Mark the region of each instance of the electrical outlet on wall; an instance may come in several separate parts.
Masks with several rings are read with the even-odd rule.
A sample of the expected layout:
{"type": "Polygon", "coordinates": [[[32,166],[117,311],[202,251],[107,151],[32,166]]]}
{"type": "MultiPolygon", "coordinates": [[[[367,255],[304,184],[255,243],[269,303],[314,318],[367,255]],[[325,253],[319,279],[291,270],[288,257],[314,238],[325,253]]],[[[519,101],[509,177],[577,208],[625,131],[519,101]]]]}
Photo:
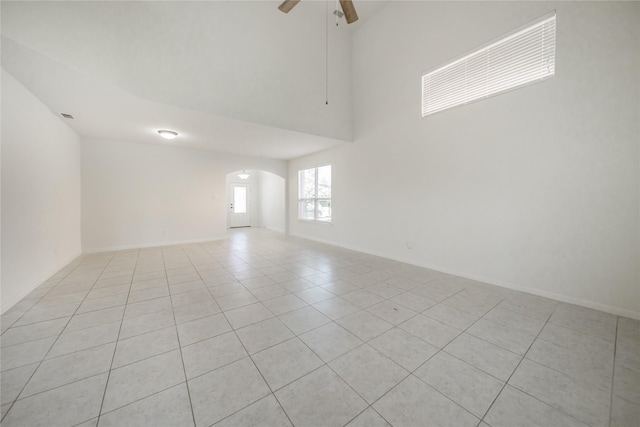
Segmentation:
{"type": "Polygon", "coordinates": [[[162,230],[163,237],[164,236],[168,235],[167,234],[167,230],[162,230]]]}
{"type": "Polygon", "coordinates": [[[407,249],[411,250],[412,248],[413,250],[414,243],[411,241],[407,241],[406,244],[407,249]]]}

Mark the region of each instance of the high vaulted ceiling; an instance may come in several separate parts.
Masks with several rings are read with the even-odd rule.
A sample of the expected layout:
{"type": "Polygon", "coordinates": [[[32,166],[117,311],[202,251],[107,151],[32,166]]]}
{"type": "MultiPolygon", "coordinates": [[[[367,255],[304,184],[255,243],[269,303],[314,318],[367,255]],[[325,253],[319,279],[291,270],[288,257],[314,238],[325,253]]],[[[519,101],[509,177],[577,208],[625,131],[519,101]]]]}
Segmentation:
{"type": "Polygon", "coordinates": [[[67,122],[82,136],[158,144],[157,128],[170,128],[181,134],[175,143],[182,146],[283,159],[289,159],[351,141],[351,34],[383,6],[384,2],[356,0],[360,21],[349,26],[342,19],[336,28],[335,2],[304,0],[289,15],[277,11],[278,1],[239,1],[49,2],[2,1],[2,67],[15,76],[55,113],[70,113],[76,118],[67,122]],[[329,47],[328,76],[328,105],[326,105],[326,39],[329,47]]]}

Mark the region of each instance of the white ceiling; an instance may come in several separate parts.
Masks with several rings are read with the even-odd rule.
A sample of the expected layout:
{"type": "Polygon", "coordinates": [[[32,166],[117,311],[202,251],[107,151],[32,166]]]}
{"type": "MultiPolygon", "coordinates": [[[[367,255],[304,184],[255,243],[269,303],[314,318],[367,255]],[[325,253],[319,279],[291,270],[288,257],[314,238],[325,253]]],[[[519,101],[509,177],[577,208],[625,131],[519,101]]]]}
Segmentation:
{"type": "Polygon", "coordinates": [[[348,27],[343,20],[336,28],[334,15],[329,14],[329,106],[325,105],[325,7],[335,8],[335,3],[304,0],[287,16],[277,10],[278,1],[142,2],[2,2],[2,66],[24,84],[55,113],[71,113],[76,119],[68,122],[80,135],[137,142],[160,143],[155,130],[161,128],[174,129],[182,135],[174,143],[189,147],[282,159],[289,159],[335,146],[351,140],[351,34],[383,6],[385,2],[355,1],[361,21],[348,27]]]}

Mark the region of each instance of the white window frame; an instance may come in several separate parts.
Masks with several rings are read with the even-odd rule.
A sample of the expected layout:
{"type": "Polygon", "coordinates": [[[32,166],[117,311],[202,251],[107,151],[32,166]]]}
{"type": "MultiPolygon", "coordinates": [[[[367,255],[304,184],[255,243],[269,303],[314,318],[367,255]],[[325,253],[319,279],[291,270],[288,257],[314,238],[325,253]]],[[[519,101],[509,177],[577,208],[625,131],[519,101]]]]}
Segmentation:
{"type": "Polygon", "coordinates": [[[332,220],[332,214],[329,218],[329,220],[324,220],[318,219],[319,202],[323,201],[327,201],[331,202],[332,198],[318,198],[319,188],[318,169],[327,166],[331,167],[331,188],[333,183],[332,174],[333,169],[331,164],[323,164],[317,166],[301,169],[298,170],[298,178],[297,176],[298,184],[298,221],[315,222],[323,224],[331,224],[332,220]],[[315,183],[314,198],[301,198],[301,172],[307,171],[309,170],[314,170],[315,176],[315,183]],[[301,203],[306,201],[313,201],[314,207],[314,218],[312,219],[301,217],[301,203]]]}
{"type": "Polygon", "coordinates": [[[555,76],[556,11],[555,10],[453,61],[422,74],[422,118],[433,114],[500,94],[529,84],[538,82],[555,76]]]}

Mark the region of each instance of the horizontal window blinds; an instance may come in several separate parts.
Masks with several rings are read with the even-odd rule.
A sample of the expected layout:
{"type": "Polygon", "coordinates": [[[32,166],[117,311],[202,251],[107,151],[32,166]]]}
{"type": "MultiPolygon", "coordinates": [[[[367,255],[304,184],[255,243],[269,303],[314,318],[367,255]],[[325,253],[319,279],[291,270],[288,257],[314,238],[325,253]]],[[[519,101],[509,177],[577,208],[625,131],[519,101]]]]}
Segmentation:
{"type": "Polygon", "coordinates": [[[555,72],[555,38],[556,18],[554,13],[552,17],[547,16],[538,22],[453,62],[422,75],[422,117],[460,105],[491,96],[531,82],[553,76],[555,72]]]}

